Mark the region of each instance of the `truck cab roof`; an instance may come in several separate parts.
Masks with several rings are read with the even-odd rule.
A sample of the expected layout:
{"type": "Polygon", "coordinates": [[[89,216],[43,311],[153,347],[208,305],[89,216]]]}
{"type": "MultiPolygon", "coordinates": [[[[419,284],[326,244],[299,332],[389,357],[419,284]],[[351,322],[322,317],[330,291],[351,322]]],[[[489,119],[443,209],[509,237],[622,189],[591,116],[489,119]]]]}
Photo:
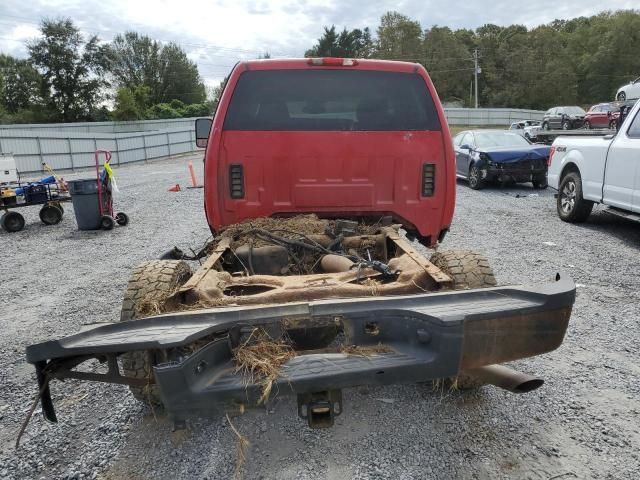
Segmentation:
{"type": "Polygon", "coordinates": [[[311,67],[322,68],[343,68],[348,69],[390,71],[397,72],[413,73],[419,68],[424,68],[418,63],[387,60],[369,59],[356,59],[333,57],[317,57],[315,58],[281,59],[258,59],[243,61],[238,63],[237,67],[254,70],[275,70],[298,69],[311,67]]]}

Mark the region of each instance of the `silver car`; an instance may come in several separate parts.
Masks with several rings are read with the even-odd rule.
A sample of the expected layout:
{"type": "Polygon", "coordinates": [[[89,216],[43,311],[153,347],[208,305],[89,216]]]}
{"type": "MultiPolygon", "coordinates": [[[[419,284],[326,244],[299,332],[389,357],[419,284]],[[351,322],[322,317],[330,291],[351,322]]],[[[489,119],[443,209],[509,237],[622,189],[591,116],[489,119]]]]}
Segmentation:
{"type": "Polygon", "coordinates": [[[541,130],[540,121],[532,120],[522,120],[520,121],[514,122],[510,125],[509,130],[520,135],[524,137],[530,141],[535,141],[537,137],[539,131],[541,130]]]}
{"type": "Polygon", "coordinates": [[[616,95],[616,100],[621,101],[636,99],[640,98],[640,76],[638,78],[619,88],[616,95]]]}

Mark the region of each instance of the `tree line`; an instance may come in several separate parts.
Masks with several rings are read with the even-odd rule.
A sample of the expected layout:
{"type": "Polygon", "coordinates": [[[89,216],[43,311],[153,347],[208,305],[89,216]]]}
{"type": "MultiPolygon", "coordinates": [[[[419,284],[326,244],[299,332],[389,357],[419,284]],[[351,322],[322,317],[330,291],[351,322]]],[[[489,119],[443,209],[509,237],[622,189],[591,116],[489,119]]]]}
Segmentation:
{"type": "MultiPolygon", "coordinates": [[[[481,106],[544,109],[557,105],[587,105],[612,99],[619,86],[640,75],[640,11],[624,10],[568,20],[558,20],[533,28],[518,25],[502,26],[487,24],[473,30],[434,26],[424,29],[419,22],[397,12],[387,12],[381,18],[374,35],[369,28],[337,31],[335,26],[324,27],[324,33],[304,55],[403,60],[421,63],[427,68],[442,100],[472,105],[473,53],[477,48],[481,71],[479,78],[479,102],[481,106]]],[[[195,64],[177,43],[165,44],[135,32],[124,32],[106,44],[93,35],[86,39],[70,19],[42,21],[40,38],[27,43],[28,59],[19,59],[0,53],[0,123],[32,123],[171,118],[211,115],[223,83],[208,93],[195,64]]]]}
{"type": "Polygon", "coordinates": [[[27,43],[29,58],[19,59],[0,53],[0,123],[34,123],[171,118],[212,115],[214,98],[207,99],[207,91],[196,65],[176,43],[163,44],[146,36],[131,31],[117,36],[109,43],[101,43],[96,35],[86,39],[70,19],[46,20],[41,23],[41,38],[27,43]],[[112,110],[108,109],[104,102],[111,97],[114,101],[112,110]]]}
{"type": "Polygon", "coordinates": [[[613,100],[618,88],[640,74],[640,11],[629,10],[603,13],[589,17],[581,17],[570,20],[558,20],[530,29],[521,25],[500,26],[488,24],[473,30],[434,26],[424,29],[419,22],[397,12],[388,12],[382,16],[374,38],[368,28],[337,32],[335,26],[324,28],[324,32],[315,45],[306,52],[306,56],[328,56],[401,60],[420,63],[427,68],[442,100],[460,102],[469,107],[472,103],[471,89],[474,72],[473,52],[478,49],[480,72],[479,77],[479,101],[481,106],[544,109],[557,105],[586,105],[613,100]]]}

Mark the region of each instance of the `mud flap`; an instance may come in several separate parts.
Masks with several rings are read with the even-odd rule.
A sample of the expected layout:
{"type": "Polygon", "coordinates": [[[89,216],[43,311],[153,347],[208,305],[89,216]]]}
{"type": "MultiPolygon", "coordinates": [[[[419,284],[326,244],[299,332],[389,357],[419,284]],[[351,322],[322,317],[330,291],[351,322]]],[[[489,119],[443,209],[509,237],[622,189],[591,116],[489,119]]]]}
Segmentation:
{"type": "Polygon", "coordinates": [[[326,391],[301,394],[297,395],[298,411],[298,415],[302,418],[307,420],[309,427],[318,429],[332,427],[334,423],[335,417],[340,415],[343,411],[342,396],[341,390],[330,390],[326,391]]]}

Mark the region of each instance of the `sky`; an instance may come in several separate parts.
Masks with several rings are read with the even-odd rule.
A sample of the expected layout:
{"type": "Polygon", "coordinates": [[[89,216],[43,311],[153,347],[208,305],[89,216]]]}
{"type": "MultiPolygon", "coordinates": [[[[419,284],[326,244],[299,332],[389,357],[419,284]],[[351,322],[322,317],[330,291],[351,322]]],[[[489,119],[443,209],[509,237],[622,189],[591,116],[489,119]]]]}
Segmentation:
{"type": "MultiPolygon", "coordinates": [[[[384,12],[394,10],[419,21],[424,29],[434,25],[472,29],[487,23],[500,25],[521,24],[532,27],[560,18],[565,19],[596,14],[605,8],[602,0],[537,0],[533,1],[495,0],[468,1],[446,0],[361,0],[357,1],[319,0],[78,0],[0,0],[0,52],[24,58],[27,54],[25,41],[38,37],[38,24],[44,18],[70,17],[85,34],[97,34],[102,40],[109,41],[117,34],[127,30],[134,30],[160,41],[175,41],[183,47],[190,58],[198,64],[199,70],[208,85],[215,86],[239,59],[254,58],[267,51],[274,57],[301,57],[322,34],[324,25],[347,29],[370,27],[374,33],[384,12]]],[[[608,0],[605,7],[611,10],[638,8],[637,0],[608,0]]]]}

